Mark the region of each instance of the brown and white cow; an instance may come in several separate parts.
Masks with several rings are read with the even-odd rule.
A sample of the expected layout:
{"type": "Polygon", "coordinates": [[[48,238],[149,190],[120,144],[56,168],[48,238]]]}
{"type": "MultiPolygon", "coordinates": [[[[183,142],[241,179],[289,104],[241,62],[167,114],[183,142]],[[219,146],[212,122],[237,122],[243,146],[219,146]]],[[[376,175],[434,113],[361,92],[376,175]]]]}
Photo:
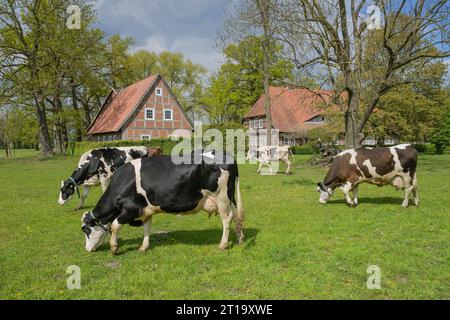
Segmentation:
{"type": "Polygon", "coordinates": [[[405,192],[402,206],[407,207],[409,203],[409,197],[412,192],[415,205],[418,206],[419,202],[417,187],[416,169],[417,163],[417,151],[408,144],[403,144],[390,147],[349,149],[340,153],[335,157],[329,170],[323,182],[319,182],[317,189],[320,193],[319,203],[326,203],[332,194],[335,188],[340,187],[345,195],[347,203],[351,206],[356,206],[358,202],[357,196],[359,183],[366,182],[380,186],[390,184],[399,189],[404,189],[405,192]],[[349,197],[352,190],[354,198],[349,197]]]}

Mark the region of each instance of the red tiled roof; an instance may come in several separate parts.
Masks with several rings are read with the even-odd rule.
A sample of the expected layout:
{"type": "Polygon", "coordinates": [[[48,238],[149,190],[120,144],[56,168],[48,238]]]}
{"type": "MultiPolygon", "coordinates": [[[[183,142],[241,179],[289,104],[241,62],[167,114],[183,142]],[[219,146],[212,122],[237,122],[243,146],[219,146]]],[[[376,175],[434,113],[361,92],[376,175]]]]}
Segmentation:
{"type": "MultiPolygon", "coordinates": [[[[323,113],[322,105],[330,101],[333,92],[328,90],[318,90],[313,92],[306,89],[291,89],[283,87],[270,87],[269,89],[271,104],[270,108],[273,127],[281,132],[296,132],[317,126],[314,124],[309,124],[305,122],[323,113]]],[[[264,93],[252,107],[244,118],[249,118],[265,116],[264,107],[264,93]]]]}
{"type": "Polygon", "coordinates": [[[157,78],[157,75],[152,75],[127,87],[120,90],[116,95],[112,97],[112,101],[108,105],[104,105],[89,129],[88,134],[110,133],[119,131],[124,122],[128,119],[146,92],[157,78]]]}

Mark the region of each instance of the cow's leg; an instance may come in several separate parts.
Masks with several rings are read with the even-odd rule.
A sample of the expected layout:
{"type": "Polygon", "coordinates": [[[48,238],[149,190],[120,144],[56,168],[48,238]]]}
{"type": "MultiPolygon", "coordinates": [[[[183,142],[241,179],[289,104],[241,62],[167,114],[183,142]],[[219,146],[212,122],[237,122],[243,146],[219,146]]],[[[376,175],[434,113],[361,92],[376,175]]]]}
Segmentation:
{"type": "Polygon", "coordinates": [[[110,181],[110,180],[105,177],[101,176],[100,177],[100,181],[102,189],[103,194],[104,193],[109,185],[110,181]]]}
{"type": "Polygon", "coordinates": [[[123,225],[119,223],[117,219],[115,219],[112,224],[111,227],[111,233],[110,246],[111,252],[113,255],[117,254],[118,250],[118,233],[120,229],[122,226],[123,225]]]}
{"type": "Polygon", "coordinates": [[[150,216],[147,220],[143,221],[144,237],[143,242],[140,248],[139,247],[139,251],[145,252],[148,249],[149,245],[150,228],[151,228],[152,217],[150,216]]]}
{"type": "Polygon", "coordinates": [[[412,187],[412,192],[414,199],[414,203],[417,207],[419,204],[418,189],[416,174],[415,173],[413,179],[412,183],[413,189],[412,187]]]}
{"type": "Polygon", "coordinates": [[[259,174],[260,172],[262,167],[262,163],[260,161],[259,166],[259,167],[256,173],[259,174]]]}
{"type": "Polygon", "coordinates": [[[289,159],[286,159],[285,162],[287,165],[286,175],[289,175],[290,174],[291,162],[289,159]]]}
{"type": "Polygon", "coordinates": [[[359,185],[356,185],[353,189],[353,194],[354,196],[353,201],[355,205],[358,205],[358,193],[359,185]]]}
{"type": "Polygon", "coordinates": [[[233,204],[231,204],[231,209],[233,213],[233,219],[235,223],[235,231],[238,244],[242,244],[244,239],[244,223],[242,213],[240,215],[238,214],[236,206],[233,204]]]}
{"type": "Polygon", "coordinates": [[[408,207],[409,203],[409,198],[411,193],[413,189],[413,187],[411,184],[411,179],[408,175],[407,177],[404,176],[402,177],[403,181],[404,189],[405,191],[404,200],[402,204],[402,205],[404,208],[408,207]]]}
{"type": "Polygon", "coordinates": [[[88,185],[83,185],[83,191],[80,198],[80,202],[79,203],[75,209],[76,210],[78,210],[82,208],[87,197],[90,191],[90,186],[88,185]]]}
{"type": "Polygon", "coordinates": [[[267,165],[269,168],[270,173],[273,174],[273,170],[272,169],[270,161],[269,163],[268,161],[267,165]]]}
{"type": "Polygon", "coordinates": [[[353,184],[349,181],[347,181],[342,188],[342,190],[345,196],[347,203],[351,206],[355,205],[354,204],[354,203],[350,196],[350,192],[353,188],[353,184]]]}
{"type": "Polygon", "coordinates": [[[222,220],[223,226],[223,232],[221,241],[219,247],[219,249],[226,249],[228,246],[228,244],[230,224],[233,218],[233,211],[228,205],[227,208],[219,208],[219,213],[222,220]]]}

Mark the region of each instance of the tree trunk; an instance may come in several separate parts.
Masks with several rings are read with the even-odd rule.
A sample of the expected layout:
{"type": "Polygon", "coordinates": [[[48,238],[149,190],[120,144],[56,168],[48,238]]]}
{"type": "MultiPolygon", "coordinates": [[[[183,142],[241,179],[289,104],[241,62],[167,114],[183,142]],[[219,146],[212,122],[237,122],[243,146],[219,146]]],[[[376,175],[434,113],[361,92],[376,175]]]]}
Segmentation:
{"type": "MultiPolygon", "coordinates": [[[[72,105],[74,109],[78,114],[79,109],[77,100],[76,95],[76,85],[75,85],[73,80],[71,80],[71,91],[72,105]]],[[[82,141],[82,134],[79,121],[76,121],[75,129],[76,141],[82,141]]]]}
{"type": "Polygon", "coordinates": [[[38,123],[39,131],[38,129],[39,137],[39,147],[41,152],[44,157],[53,154],[51,139],[49,133],[44,104],[43,99],[40,94],[34,94],[34,98],[35,102],[37,119],[38,123]]]}
{"type": "Polygon", "coordinates": [[[89,105],[86,101],[85,103],[83,103],[84,118],[85,122],[85,130],[87,130],[91,124],[91,118],[89,105]]]}
{"type": "Polygon", "coordinates": [[[345,147],[348,149],[353,148],[357,148],[361,147],[364,136],[360,128],[360,124],[357,117],[359,107],[360,99],[359,91],[352,86],[350,81],[348,84],[349,90],[347,90],[348,94],[348,105],[347,110],[344,115],[345,125],[345,147]]]}
{"type": "Polygon", "coordinates": [[[270,94],[269,90],[270,82],[269,84],[270,78],[269,70],[270,58],[270,8],[267,0],[262,1],[260,0],[259,4],[259,8],[262,20],[263,25],[264,37],[262,41],[263,57],[264,98],[264,107],[266,119],[266,145],[272,145],[272,127],[270,107],[270,94]]]}
{"type": "Polygon", "coordinates": [[[267,72],[268,66],[267,68],[268,63],[266,57],[264,59],[264,107],[266,118],[266,125],[267,145],[272,145],[272,124],[271,120],[270,103],[270,93],[268,71],[267,72]]]}
{"type": "Polygon", "coordinates": [[[58,145],[54,145],[58,147],[58,152],[64,153],[67,149],[68,141],[67,127],[65,119],[63,119],[62,115],[63,109],[62,102],[60,97],[55,97],[54,100],[54,104],[55,110],[58,115],[57,127],[56,134],[58,137],[58,145]]]}

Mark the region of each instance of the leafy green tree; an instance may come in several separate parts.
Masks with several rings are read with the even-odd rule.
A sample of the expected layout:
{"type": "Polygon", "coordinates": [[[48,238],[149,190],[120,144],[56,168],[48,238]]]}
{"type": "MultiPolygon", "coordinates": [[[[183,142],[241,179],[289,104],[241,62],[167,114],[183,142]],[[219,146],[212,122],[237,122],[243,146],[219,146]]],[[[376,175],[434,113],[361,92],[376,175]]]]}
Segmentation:
{"type": "Polygon", "coordinates": [[[129,66],[131,70],[133,81],[138,81],[147,77],[151,74],[155,73],[158,60],[158,54],[144,50],[139,50],[133,54],[129,58],[129,66]]]}
{"type": "Polygon", "coordinates": [[[158,54],[154,52],[149,52],[145,50],[140,50],[129,56],[128,63],[128,71],[131,75],[130,83],[140,80],[152,74],[160,74],[168,83],[174,94],[184,108],[189,109],[198,104],[198,99],[202,92],[207,71],[206,68],[187,59],[180,53],[174,53],[165,51],[158,54]]]}
{"type": "Polygon", "coordinates": [[[425,142],[429,139],[434,129],[438,125],[443,113],[442,102],[432,100],[420,93],[412,91],[408,85],[404,87],[396,89],[387,94],[380,100],[379,107],[374,113],[367,128],[367,134],[373,136],[381,141],[391,136],[397,137],[404,141],[425,142]]]}
{"type": "Polygon", "coordinates": [[[435,145],[436,151],[436,153],[441,154],[445,149],[445,147],[450,146],[450,101],[448,100],[447,102],[446,113],[439,124],[439,125],[436,131],[432,135],[430,140],[433,145],[435,145]]]}
{"type": "MultiPolygon", "coordinates": [[[[417,79],[409,84],[403,84],[397,86],[381,97],[371,117],[365,130],[365,134],[372,136],[378,140],[378,144],[382,144],[384,140],[389,137],[396,137],[404,141],[409,141],[421,143],[428,141],[434,130],[438,125],[442,118],[445,112],[446,99],[447,93],[441,89],[443,84],[446,72],[446,65],[440,62],[439,62],[420,67],[420,74],[418,74],[417,79]]],[[[413,64],[404,70],[408,72],[419,72],[416,65],[413,64]]]]}
{"type": "MultiPolygon", "coordinates": [[[[203,103],[207,106],[212,123],[229,122],[240,122],[242,118],[261,95],[264,90],[264,76],[262,68],[263,62],[263,51],[260,45],[257,45],[262,41],[257,37],[251,36],[236,44],[230,44],[223,51],[226,61],[221,67],[218,73],[210,78],[210,85],[204,94],[203,103]]],[[[272,45],[273,50],[270,58],[273,62],[269,70],[270,74],[270,85],[282,85],[284,80],[291,80],[293,77],[293,65],[287,60],[279,58],[282,50],[281,46],[272,45]]]]}

